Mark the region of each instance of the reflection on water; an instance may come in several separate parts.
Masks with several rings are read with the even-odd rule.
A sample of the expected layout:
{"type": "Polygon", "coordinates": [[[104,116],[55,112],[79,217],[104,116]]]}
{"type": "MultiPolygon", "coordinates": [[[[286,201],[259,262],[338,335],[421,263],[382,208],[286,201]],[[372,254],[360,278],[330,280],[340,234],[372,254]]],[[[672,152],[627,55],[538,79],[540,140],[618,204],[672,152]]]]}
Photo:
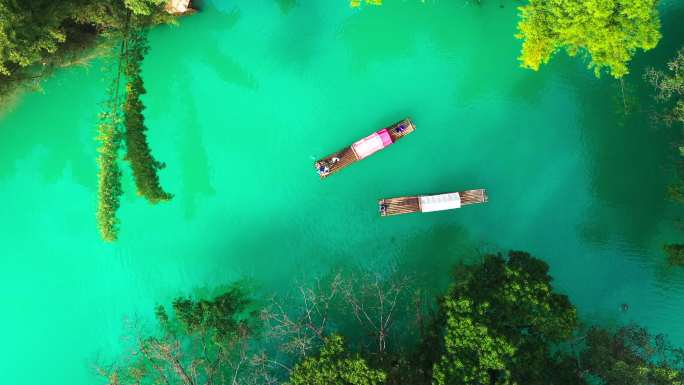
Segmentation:
{"type": "MultiPolygon", "coordinates": [[[[587,158],[591,160],[588,171],[591,178],[591,191],[597,199],[593,202],[584,233],[595,240],[624,239],[645,250],[651,246],[651,241],[661,230],[658,225],[667,217],[668,204],[665,187],[672,175],[670,145],[671,135],[654,125],[650,115],[652,111],[651,91],[642,79],[646,66],[653,64],[642,56],[637,57],[631,68],[632,73],[625,78],[625,102],[628,106],[626,115],[622,97],[622,87],[613,79],[602,79],[600,87],[593,86],[593,92],[584,95],[581,101],[583,113],[580,121],[587,158]]],[[[653,55],[660,56],[659,51],[673,51],[675,31],[665,28],[664,32],[666,37],[653,55]]],[[[590,76],[576,76],[567,80],[581,89],[590,88],[597,82],[590,76]]],[[[677,18],[679,13],[665,17],[677,18]]]]}
{"type": "MultiPolygon", "coordinates": [[[[267,54],[268,58],[276,61],[277,65],[285,69],[293,68],[305,75],[308,68],[321,52],[326,50],[327,35],[331,32],[326,28],[325,7],[330,5],[320,2],[311,2],[305,7],[288,8],[288,12],[284,12],[286,16],[276,22],[273,26],[273,30],[270,34],[271,40],[267,54]]],[[[279,0],[279,4],[290,2],[294,5],[294,1],[284,0],[279,0]]]]}
{"type": "MultiPolygon", "coordinates": [[[[199,99],[194,98],[183,104],[185,111],[181,108],[176,109],[179,113],[180,128],[181,134],[178,144],[181,172],[183,180],[182,193],[178,195],[183,202],[186,219],[191,219],[194,215],[199,200],[214,195],[215,191],[211,184],[209,172],[210,167],[203,141],[202,134],[203,129],[197,116],[197,109],[194,101],[199,99]]],[[[179,83],[179,92],[183,95],[192,95],[188,76],[179,83]]]]}
{"type": "Polygon", "coordinates": [[[40,168],[36,175],[49,183],[54,183],[63,177],[67,166],[73,179],[82,186],[91,187],[95,178],[92,157],[95,151],[90,145],[95,132],[94,127],[97,117],[97,105],[81,103],[71,97],[77,90],[84,95],[84,99],[91,102],[103,99],[105,93],[98,91],[97,70],[88,71],[72,69],[65,71],[59,78],[47,84],[43,93],[26,94],[24,101],[19,103],[16,110],[0,121],[0,141],[3,145],[0,154],[0,181],[5,180],[16,172],[15,163],[34,154],[40,161],[40,168]],[[53,102],[55,100],[69,101],[69,108],[53,102]],[[65,131],[64,126],[72,128],[65,131]],[[84,76],[88,81],[83,82],[84,76]]]}
{"type": "Polygon", "coordinates": [[[283,14],[288,14],[292,8],[296,6],[297,4],[297,0],[275,0],[283,14]]]}
{"type": "MultiPolygon", "coordinates": [[[[354,61],[354,68],[364,68],[370,63],[406,56],[415,50],[418,34],[411,26],[418,21],[415,17],[420,17],[421,12],[397,12],[398,6],[389,3],[379,7],[368,7],[350,17],[343,23],[339,34],[342,41],[348,48],[354,61]]],[[[418,11],[416,4],[410,5],[414,11],[418,11]]],[[[410,7],[407,4],[401,4],[400,7],[410,7]]]]}
{"type": "Polygon", "coordinates": [[[210,47],[203,52],[203,59],[217,74],[220,79],[227,83],[251,89],[257,88],[257,83],[253,76],[240,64],[234,59],[220,51],[220,47],[210,47]]]}

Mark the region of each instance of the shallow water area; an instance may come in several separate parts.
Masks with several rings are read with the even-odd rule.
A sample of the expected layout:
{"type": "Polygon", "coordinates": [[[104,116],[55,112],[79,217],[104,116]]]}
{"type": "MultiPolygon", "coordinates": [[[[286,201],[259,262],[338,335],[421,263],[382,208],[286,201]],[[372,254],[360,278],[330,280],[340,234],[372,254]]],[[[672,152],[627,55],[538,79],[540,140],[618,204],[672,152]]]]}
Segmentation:
{"type": "MultiPolygon", "coordinates": [[[[181,20],[179,26],[159,27],[150,32],[150,52],[144,63],[146,116],[153,154],[168,165],[161,173],[162,183],[175,196],[172,202],[151,206],[135,195],[130,175],[125,174],[120,239],[115,245],[102,243],[95,227],[96,183],[96,118],[109,80],[104,57],[85,67],[65,68],[44,84],[44,92],[25,95],[15,108],[0,119],[0,201],[5,202],[0,217],[0,288],[4,312],[0,326],[6,333],[0,368],[9,384],[93,384],[91,362],[118,349],[125,317],[149,318],[154,305],[178,295],[202,292],[243,277],[264,291],[286,290],[298,279],[342,265],[361,263],[380,265],[396,259],[429,276],[436,289],[443,286],[452,262],[481,253],[512,249],[525,250],[549,262],[558,289],[568,294],[584,319],[606,323],[636,321],[684,346],[684,271],[667,267],[660,249],[663,243],[682,239],[675,223],[679,209],[666,200],[665,190],[673,175],[673,131],[651,125],[645,106],[625,116],[618,84],[607,78],[595,79],[580,60],[560,54],[538,73],[518,68],[519,41],[514,38],[517,16],[513,1],[491,1],[479,6],[462,1],[386,1],[382,7],[349,8],[347,3],[295,0],[221,1],[201,2],[201,12],[181,20]],[[418,129],[404,140],[322,181],[314,174],[313,161],[409,115],[418,129]],[[381,218],[376,211],[378,198],[486,188],[491,202],[454,211],[381,218]],[[622,302],[630,305],[628,312],[620,312],[622,302]]],[[[662,67],[681,43],[684,4],[671,0],[661,5],[664,38],[656,50],[637,54],[626,82],[628,99],[650,104],[649,90],[640,77],[647,65],[662,67]]]]}

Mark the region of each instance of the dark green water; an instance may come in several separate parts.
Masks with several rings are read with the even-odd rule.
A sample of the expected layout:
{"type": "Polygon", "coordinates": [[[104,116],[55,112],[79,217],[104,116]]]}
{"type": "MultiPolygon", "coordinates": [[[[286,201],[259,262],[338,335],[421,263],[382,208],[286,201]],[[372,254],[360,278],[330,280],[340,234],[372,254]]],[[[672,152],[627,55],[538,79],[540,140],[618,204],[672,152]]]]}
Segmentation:
{"type": "Polygon", "coordinates": [[[538,74],[517,67],[519,44],[514,38],[517,10],[507,1],[490,1],[480,8],[461,1],[389,2],[382,7],[351,10],[345,1],[206,1],[200,14],[183,19],[178,27],[157,28],[150,34],[151,51],[145,62],[147,117],[154,154],[169,165],[162,173],[163,184],[177,196],[171,203],[151,207],[134,195],[130,177],[125,179],[121,239],[114,246],[100,242],[95,225],[96,187],[95,120],[109,80],[102,59],[86,67],[63,69],[45,84],[43,93],[26,95],[0,122],[0,226],[3,347],[0,368],[6,384],[88,384],[94,380],[88,364],[118,349],[125,316],[149,317],[153,304],[245,277],[266,291],[288,289],[295,279],[342,264],[367,263],[380,266],[396,257],[431,277],[430,283],[438,286],[448,277],[448,265],[462,257],[495,250],[524,249],[548,261],[558,289],[570,295],[584,319],[606,323],[638,321],[684,346],[684,271],[668,269],[659,248],[664,241],[682,240],[675,225],[676,207],[666,201],[665,190],[672,176],[672,132],[648,123],[649,91],[639,77],[647,65],[661,66],[682,43],[684,6],[676,1],[662,3],[664,39],[656,50],[637,56],[627,83],[628,98],[642,107],[625,118],[617,84],[609,79],[596,80],[580,61],[560,55],[538,74]],[[406,116],[412,116],[418,128],[408,139],[324,181],[317,180],[311,161],[406,116]],[[376,200],[381,197],[487,187],[491,203],[456,211],[386,218],[377,216],[376,200]],[[619,312],[620,303],[631,304],[628,313],[619,312]]]}

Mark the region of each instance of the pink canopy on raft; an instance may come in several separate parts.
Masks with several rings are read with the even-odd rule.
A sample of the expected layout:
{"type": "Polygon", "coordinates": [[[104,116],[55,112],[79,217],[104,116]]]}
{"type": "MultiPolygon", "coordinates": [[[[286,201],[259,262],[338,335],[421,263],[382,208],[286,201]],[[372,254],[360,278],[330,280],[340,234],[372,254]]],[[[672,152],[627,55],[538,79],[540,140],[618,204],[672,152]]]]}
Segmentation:
{"type": "Polygon", "coordinates": [[[374,133],[354,143],[351,147],[359,160],[369,156],[378,151],[387,147],[393,143],[387,129],[383,129],[374,133]]]}

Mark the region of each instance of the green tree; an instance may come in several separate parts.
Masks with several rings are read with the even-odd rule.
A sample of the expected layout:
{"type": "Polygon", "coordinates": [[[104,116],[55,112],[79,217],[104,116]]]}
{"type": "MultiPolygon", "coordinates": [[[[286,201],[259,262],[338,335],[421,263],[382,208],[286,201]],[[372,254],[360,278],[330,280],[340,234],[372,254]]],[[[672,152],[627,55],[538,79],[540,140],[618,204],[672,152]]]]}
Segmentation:
{"type": "MultiPolygon", "coordinates": [[[[309,287],[297,287],[303,296],[296,301],[303,311],[284,309],[293,305],[275,301],[269,309],[255,310],[245,291],[236,286],[211,300],[175,299],[171,312],[160,306],[156,311],[158,327],[153,333],[138,330],[131,355],[102,371],[112,385],[180,384],[185,385],[211,384],[362,385],[396,384],[407,385],[506,385],[684,385],[684,350],[672,347],[661,335],[655,336],[636,326],[627,326],[614,331],[599,327],[579,330],[574,309],[565,296],[553,292],[547,264],[522,252],[510,252],[507,257],[487,255],[481,264],[459,267],[453,284],[440,301],[440,311],[433,315],[434,334],[420,342],[411,338],[398,340],[386,349],[368,348],[366,332],[360,332],[354,311],[332,312],[336,295],[347,296],[348,281],[337,274],[331,282],[316,281],[309,287]],[[279,341],[282,337],[296,343],[278,352],[279,341]],[[437,354],[415,354],[426,348],[437,354]],[[349,330],[347,338],[340,335],[342,330],[349,330]]],[[[358,306],[366,308],[373,303],[362,300],[363,289],[355,289],[358,306]]],[[[411,308],[387,304],[404,317],[410,317],[411,308]]],[[[415,324],[401,322],[403,334],[410,335],[415,324]]],[[[355,283],[365,284],[362,278],[355,283]]]]}
{"type": "Polygon", "coordinates": [[[67,15],[58,2],[42,1],[19,2],[15,1],[1,1],[0,6],[0,74],[7,76],[12,74],[16,68],[25,67],[40,62],[43,57],[55,53],[61,43],[66,41],[66,33],[62,24],[67,15]]]}
{"type": "Polygon", "coordinates": [[[119,119],[116,112],[107,111],[100,114],[100,123],[98,126],[98,139],[101,144],[98,150],[98,165],[99,169],[98,178],[98,206],[96,215],[99,229],[102,239],[109,242],[116,240],[118,235],[118,220],[116,216],[117,211],[120,205],[120,196],[122,195],[121,180],[121,172],[117,162],[118,154],[121,143],[121,135],[119,129],[119,119]]]}
{"type": "Polygon", "coordinates": [[[529,0],[528,4],[520,8],[521,16],[516,37],[523,40],[522,51],[520,58],[523,67],[535,70],[550,60],[557,51],[563,49],[571,56],[575,56],[579,53],[587,56],[589,60],[588,66],[598,77],[605,70],[616,78],[621,78],[629,72],[628,65],[638,48],[646,51],[655,47],[660,39],[660,24],[656,0],[529,0]]]}
{"type": "Polygon", "coordinates": [[[163,7],[167,0],[124,0],[125,6],[135,14],[138,15],[149,15],[163,11],[163,7]]]}
{"type": "Polygon", "coordinates": [[[295,366],[291,373],[286,385],[378,385],[384,383],[386,376],[382,371],[371,369],[364,359],[357,355],[351,355],[345,351],[343,340],[339,335],[330,335],[326,340],[318,356],[306,358],[295,366]]]}
{"type": "MultiPolygon", "coordinates": [[[[656,91],[655,99],[665,106],[665,111],[660,116],[663,121],[669,125],[678,123],[684,126],[684,47],[677,52],[677,56],[668,63],[666,72],[652,68],[647,69],[645,75],[645,79],[653,86],[656,91]]],[[[684,156],[684,147],[680,147],[680,150],[684,156]]]]}
{"type": "MultiPolygon", "coordinates": [[[[98,227],[102,239],[108,242],[114,242],[118,236],[118,223],[117,212],[120,206],[120,198],[123,192],[121,185],[121,172],[118,162],[118,157],[121,146],[121,116],[118,108],[121,84],[121,69],[122,63],[119,59],[117,73],[109,89],[109,99],[105,105],[105,111],[99,115],[98,134],[97,139],[100,143],[97,160],[98,168],[98,202],[96,215],[98,227]]],[[[125,45],[122,41],[119,50],[121,56],[125,51],[125,45]]]]}
{"type": "Polygon", "coordinates": [[[98,34],[116,32],[124,29],[129,11],[141,16],[138,20],[147,25],[162,22],[170,22],[173,18],[164,12],[163,0],[64,0],[60,1],[44,0],[21,1],[3,0],[0,4],[0,76],[0,80],[7,80],[7,77],[33,65],[45,65],[54,60],[59,60],[54,56],[60,56],[60,50],[66,45],[83,41],[86,37],[90,40],[98,34]]]}
{"type": "Polygon", "coordinates": [[[382,0],[349,0],[350,7],[354,8],[359,7],[364,3],[366,4],[373,5],[382,5],[382,0]]]}
{"type": "Polygon", "coordinates": [[[602,328],[593,327],[586,333],[585,340],[586,346],[581,353],[580,361],[583,370],[590,376],[605,385],[684,385],[684,351],[671,347],[662,335],[653,336],[643,328],[633,325],[620,328],[615,333],[602,328]]]}
{"type": "Polygon", "coordinates": [[[100,145],[98,152],[98,207],[96,217],[102,238],[106,241],[113,241],[117,239],[119,221],[116,216],[122,194],[118,156],[122,143],[125,142],[127,152],[126,157],[132,167],[138,193],[153,203],[171,199],[171,195],[161,189],[157,171],[165,166],[153,158],[148,144],[143,114],[144,106],[140,98],[145,92],[141,71],[141,63],[148,49],[144,31],[147,26],[173,21],[174,17],[165,11],[166,0],[36,0],[28,1],[0,0],[0,104],[5,104],[27,84],[39,85],[41,79],[50,74],[53,68],[67,64],[81,57],[87,48],[100,44],[106,47],[111,44],[120,46],[115,55],[119,63],[114,74],[114,80],[98,126],[98,138],[100,145]],[[124,79],[126,83],[125,89],[120,89],[124,79]],[[125,100],[122,106],[119,95],[125,100]]]}
{"type": "MultiPolygon", "coordinates": [[[[455,300],[450,298],[445,300],[443,306],[447,313],[447,322],[444,340],[446,353],[435,366],[433,375],[435,384],[490,384],[492,376],[503,379],[502,384],[509,384],[510,372],[507,367],[509,362],[515,357],[516,349],[505,337],[496,335],[485,325],[470,317],[473,312],[473,303],[466,299],[455,300]]],[[[487,311],[483,307],[478,312],[487,311]]]]}
{"type": "Polygon", "coordinates": [[[172,384],[192,385],[201,384],[242,384],[254,375],[249,371],[248,358],[249,340],[258,326],[256,314],[250,311],[250,302],[242,289],[235,287],[211,300],[196,300],[188,298],[178,298],[173,303],[171,313],[163,306],[156,307],[157,333],[143,333],[141,329],[136,331],[131,355],[101,371],[111,385],[172,384]]]}
{"type": "Polygon", "coordinates": [[[130,163],[133,173],[138,194],[144,197],[151,203],[170,200],[172,195],[164,191],[159,181],[157,171],[165,167],[165,164],[156,160],[151,153],[146,134],[147,129],[145,125],[143,111],[145,107],[141,100],[141,95],[146,93],[141,73],[141,65],[148,48],[145,31],[135,31],[127,41],[127,49],[125,71],[125,75],[127,79],[126,92],[126,98],[123,108],[125,132],[126,160],[130,163]]]}
{"type": "MultiPolygon", "coordinates": [[[[663,106],[663,111],[656,113],[656,118],[669,126],[676,125],[684,126],[684,47],[677,52],[677,56],[667,64],[667,71],[658,70],[654,68],[647,69],[644,76],[645,80],[656,90],[655,100],[663,106]]],[[[680,159],[676,166],[677,181],[668,187],[668,195],[677,202],[684,203],[684,170],[680,159]]],[[[684,266],[684,244],[672,244],[664,246],[669,264],[684,266]]],[[[680,138],[679,155],[684,156],[684,148],[680,138]]]]}
{"type": "Polygon", "coordinates": [[[125,159],[130,164],[135,182],[137,193],[153,204],[171,199],[172,195],[162,189],[157,172],[166,165],[156,160],[151,153],[146,133],[147,129],[143,113],[145,107],[141,99],[142,95],[146,93],[142,76],[142,62],[148,50],[146,30],[140,22],[132,15],[124,30],[117,59],[117,68],[114,74],[113,99],[107,103],[105,112],[100,115],[109,119],[99,126],[100,154],[98,161],[100,168],[98,207],[98,224],[103,240],[110,242],[117,240],[118,224],[116,212],[119,207],[119,197],[122,193],[121,188],[121,175],[117,162],[122,136],[126,151],[125,159]],[[125,85],[122,90],[126,97],[123,103],[119,102],[120,85],[125,79],[125,85]]]}
{"type": "Polygon", "coordinates": [[[443,337],[444,353],[434,367],[433,376],[435,384],[484,384],[549,384],[560,383],[554,380],[566,359],[559,351],[553,352],[553,347],[570,339],[577,323],[576,312],[567,297],[553,292],[547,264],[523,252],[510,252],[507,258],[491,255],[486,257],[481,265],[463,267],[441,305],[445,318],[443,337]]]}

